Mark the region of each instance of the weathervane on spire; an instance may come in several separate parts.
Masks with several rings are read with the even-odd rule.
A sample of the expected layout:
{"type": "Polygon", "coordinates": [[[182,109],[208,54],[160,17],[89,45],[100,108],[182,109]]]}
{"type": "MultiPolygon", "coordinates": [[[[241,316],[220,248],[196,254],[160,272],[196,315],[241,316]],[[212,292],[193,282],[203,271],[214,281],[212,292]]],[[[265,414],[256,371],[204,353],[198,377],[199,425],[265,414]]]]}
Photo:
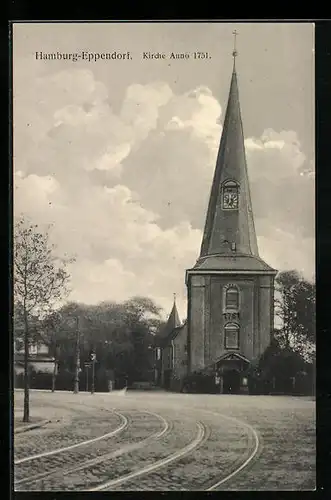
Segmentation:
{"type": "Polygon", "coordinates": [[[234,35],[234,49],[232,53],[234,60],[234,66],[235,64],[235,59],[238,54],[238,53],[236,49],[236,38],[238,34],[236,30],[234,30],[232,34],[234,35]]]}

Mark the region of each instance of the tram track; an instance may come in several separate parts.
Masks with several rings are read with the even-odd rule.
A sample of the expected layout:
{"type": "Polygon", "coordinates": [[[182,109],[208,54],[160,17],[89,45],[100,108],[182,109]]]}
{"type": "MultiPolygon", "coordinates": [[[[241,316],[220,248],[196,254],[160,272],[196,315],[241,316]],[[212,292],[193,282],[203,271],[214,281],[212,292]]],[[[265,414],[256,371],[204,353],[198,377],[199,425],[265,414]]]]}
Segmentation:
{"type": "MultiPolygon", "coordinates": [[[[124,454],[137,450],[154,442],[160,439],[168,433],[172,431],[173,423],[167,420],[157,413],[146,411],[135,411],[134,414],[154,416],[162,424],[162,428],[149,436],[136,442],[132,442],[126,443],[113,451],[99,454],[95,457],[85,460],[74,467],[70,467],[70,462],[68,459],[63,462],[60,467],[53,468],[31,476],[24,477],[15,481],[15,486],[30,485],[51,477],[59,475],[62,477],[88,469],[106,461],[119,457],[124,454]]],[[[126,417],[123,415],[129,425],[135,425],[134,416],[130,414],[126,417]]],[[[57,455],[66,451],[64,448],[60,450],[53,450],[47,454],[48,456],[57,455]]],[[[120,432],[120,427],[111,433],[114,436],[120,432]]],[[[106,439],[112,435],[99,436],[99,440],[106,439]]],[[[26,462],[40,457],[33,457],[27,457],[26,462]]],[[[91,440],[80,443],[83,445],[90,444],[91,440]]],[[[79,446],[72,446],[71,449],[77,448],[79,446]]],[[[52,467],[52,463],[48,466],[52,467]]],[[[128,425],[124,427],[127,429],[128,425]]]]}
{"type": "MultiPolygon", "coordinates": [[[[252,439],[252,449],[248,456],[238,467],[227,474],[227,475],[215,482],[213,482],[206,487],[203,488],[203,491],[212,491],[216,490],[221,486],[232,479],[236,476],[242,471],[254,460],[258,453],[260,449],[261,445],[260,439],[256,429],[248,423],[233,417],[215,412],[208,411],[208,413],[215,415],[220,416],[224,419],[236,422],[240,425],[245,428],[248,434],[252,439]]],[[[208,410],[203,410],[206,412],[208,410]]]]}
{"type": "Polygon", "coordinates": [[[114,412],[114,414],[119,416],[122,421],[121,425],[114,430],[105,434],[98,436],[94,438],[76,443],[72,445],[60,448],[55,449],[30,456],[21,458],[14,461],[14,465],[23,464],[21,463],[27,462],[41,458],[47,457],[68,451],[77,448],[81,446],[85,446],[96,442],[100,440],[108,438],[114,436],[120,432],[128,426],[129,422],[127,418],[122,414],[118,412],[114,412]]]}
{"type": "MultiPolygon", "coordinates": [[[[165,419],[160,415],[153,412],[135,410],[127,408],[123,410],[129,417],[114,409],[110,409],[90,406],[86,408],[80,406],[79,409],[70,408],[77,413],[83,413],[88,416],[94,410],[110,412],[122,419],[119,427],[104,435],[68,446],[33,455],[19,459],[14,462],[16,466],[40,459],[57,456],[67,452],[74,451],[78,448],[114,437],[126,429],[131,421],[131,416],[144,413],[151,414],[164,423],[162,429],[145,438],[135,442],[129,442],[119,446],[117,450],[103,453],[78,463],[72,467],[65,461],[58,467],[49,469],[39,473],[18,479],[15,484],[23,492],[25,486],[37,485],[41,482],[42,489],[44,489],[43,480],[53,477],[55,480],[57,476],[69,476],[85,470],[89,472],[99,465],[133,452],[138,452],[154,442],[159,440],[173,430],[173,423],[165,419]]],[[[210,433],[207,424],[200,420],[196,422],[198,430],[195,438],[183,447],[157,461],[139,469],[118,476],[99,483],[96,476],[93,481],[97,484],[79,491],[100,491],[109,489],[120,490],[127,484],[131,485],[130,490],[134,487],[135,481],[139,480],[136,490],[145,490],[144,482],[148,484],[148,480],[158,471],[164,469],[164,473],[157,476],[158,488],[163,483],[162,478],[166,479],[168,466],[171,464],[179,466],[181,461],[193,453],[207,440],[210,433]]],[[[180,486],[179,490],[212,491],[220,489],[246,468],[256,457],[260,447],[259,437],[255,429],[247,423],[233,417],[209,410],[199,408],[198,413],[220,418],[236,424],[245,429],[248,437],[247,452],[243,453],[243,458],[240,457],[223,467],[222,475],[209,480],[203,482],[198,485],[189,484],[184,488],[180,486]]],[[[165,483],[169,486],[169,478],[165,483]]],[[[172,485],[169,489],[174,489],[172,485]]],[[[34,487],[30,489],[36,491],[34,487]]]]}
{"type": "MultiPolygon", "coordinates": [[[[169,463],[165,462],[161,462],[155,471],[148,471],[148,478],[146,473],[139,475],[139,480],[135,481],[134,477],[129,475],[119,482],[109,483],[108,488],[112,487],[114,491],[146,491],[150,490],[167,491],[171,490],[178,491],[211,491],[219,489],[226,483],[246,469],[249,464],[256,458],[261,445],[258,434],[254,428],[247,423],[233,417],[206,410],[199,411],[201,417],[201,413],[207,414],[221,418],[242,429],[246,438],[246,444],[242,451],[241,450],[230,459],[226,452],[222,460],[218,462],[217,456],[215,456],[215,461],[222,470],[221,476],[213,471],[216,464],[209,460],[208,453],[211,453],[210,445],[216,436],[212,431],[210,437],[199,447],[199,451],[192,449],[190,453],[175,458],[169,463]],[[213,478],[203,479],[203,472],[208,471],[213,478]],[[223,460],[227,457],[227,461],[223,460]]],[[[221,436],[216,441],[219,446],[221,443],[221,436]]],[[[227,434],[230,428],[223,431],[227,434]]],[[[236,436],[237,432],[233,434],[236,436]]]]}
{"type": "MultiPolygon", "coordinates": [[[[276,488],[278,484],[289,484],[293,490],[299,483],[299,489],[309,489],[314,480],[309,477],[309,486],[304,487],[304,480],[298,481],[310,474],[296,465],[298,478],[286,472],[286,464],[294,462],[295,452],[291,451],[297,435],[309,449],[309,438],[303,439],[303,432],[297,429],[302,422],[308,427],[307,423],[310,413],[293,421],[292,411],[286,400],[279,412],[281,425],[274,415],[274,402],[264,399],[258,401],[261,415],[257,414],[254,403],[246,406],[246,401],[240,400],[232,407],[224,397],[220,402],[206,397],[206,402],[195,399],[192,405],[169,395],[170,404],[163,398],[141,398],[137,396],[114,401],[105,397],[95,398],[71,398],[63,407],[72,411],[74,419],[70,425],[71,433],[63,432],[63,440],[61,434],[63,426],[49,425],[49,433],[53,432],[56,426],[60,431],[50,440],[45,430],[34,431],[15,441],[22,450],[30,448],[30,456],[56,448],[48,445],[54,443],[61,448],[70,445],[69,434],[76,440],[83,437],[90,423],[91,428],[84,439],[105,433],[105,427],[108,418],[112,430],[119,424],[118,417],[107,417],[112,411],[122,411],[128,419],[131,414],[137,425],[129,426],[120,433],[108,439],[102,439],[86,447],[82,446],[68,451],[16,465],[17,474],[15,484],[15,491],[205,491],[265,490],[269,487],[276,488]],[[142,418],[140,410],[155,410],[171,423],[163,435],[164,426],[156,428],[155,418],[142,418]],[[196,421],[211,428],[210,435],[191,450],[187,448],[197,436],[196,421]],[[277,462],[274,469],[270,469],[275,463],[272,445],[279,440],[277,462]],[[36,442],[34,451],[29,445],[30,438],[36,442]],[[43,436],[47,439],[48,449],[42,444],[43,436]],[[288,444],[282,434],[285,428],[288,444]],[[273,422],[277,422],[278,427],[274,430],[273,422]],[[90,403],[98,406],[90,407],[90,403]]],[[[37,399],[35,408],[45,404],[45,400],[37,399]]],[[[61,408],[54,415],[53,425],[57,416],[61,417],[61,408]]],[[[63,420],[67,419],[70,413],[63,412],[63,420]]],[[[52,410],[44,412],[52,417],[52,410]]],[[[62,405],[64,397],[57,400],[62,405]]]]}
{"type": "MultiPolygon", "coordinates": [[[[109,433],[77,444],[24,458],[15,462],[16,465],[46,457],[52,457],[94,442],[114,436],[127,428],[133,414],[137,415],[144,413],[153,415],[163,422],[163,429],[135,443],[126,443],[114,451],[103,453],[77,464],[73,467],[68,466],[66,461],[60,466],[19,480],[14,483],[22,491],[21,487],[36,485],[40,482],[43,490],[43,481],[53,476],[65,476],[92,469],[99,464],[104,464],[123,455],[140,450],[156,441],[172,431],[173,425],[160,415],[153,412],[135,410],[130,412],[127,408],[128,417],[118,412],[111,411],[125,419],[120,426],[109,433]]],[[[197,435],[190,443],[161,459],[140,469],[124,474],[81,491],[100,491],[110,489],[123,489],[123,485],[130,484],[132,490],[132,481],[139,480],[138,490],[148,489],[143,486],[143,477],[149,477],[159,470],[165,468],[163,479],[167,476],[167,467],[171,464],[180,463],[181,460],[191,454],[208,439],[210,432],[209,428],[201,420],[196,423],[198,430],[197,435]]],[[[204,483],[196,488],[192,488],[193,484],[183,488],[181,485],[180,490],[188,490],[211,491],[216,490],[244,470],[257,454],[260,444],[258,435],[253,427],[242,421],[229,416],[207,410],[201,410],[200,412],[222,418],[245,428],[251,440],[250,450],[244,461],[239,458],[225,467],[226,475],[215,481],[215,478],[204,483]],[[239,467],[233,468],[236,464],[239,467]]],[[[157,476],[158,485],[162,484],[162,474],[157,476]]]]}
{"type": "MultiPolygon", "coordinates": [[[[14,441],[15,445],[14,450],[16,455],[21,451],[25,456],[14,459],[14,465],[28,461],[27,457],[37,456],[42,454],[44,448],[48,452],[51,447],[52,451],[56,448],[60,449],[65,448],[70,449],[74,438],[77,442],[77,446],[87,439],[79,439],[79,435],[83,433],[85,428],[89,428],[89,421],[87,417],[92,417],[91,413],[94,409],[99,410],[102,414],[107,413],[120,419],[120,422],[123,422],[123,417],[114,409],[93,407],[76,409],[73,405],[70,410],[74,416],[58,424],[54,422],[50,421],[50,426],[20,434],[18,439],[15,434],[14,441]],[[60,446],[61,442],[63,445],[63,435],[67,433],[68,446],[60,446]],[[54,441],[59,441],[59,447],[54,446],[54,441]],[[37,448],[41,449],[39,453],[34,452],[37,448]]],[[[98,427],[107,426],[109,430],[110,423],[103,417],[93,415],[93,421],[98,424],[98,427]]],[[[50,407],[62,408],[61,405],[51,404],[50,407]]],[[[64,405],[62,407],[68,409],[64,405]]]]}
{"type": "Polygon", "coordinates": [[[103,482],[93,487],[82,491],[86,491],[88,492],[105,490],[114,486],[116,486],[124,483],[141,476],[146,475],[176,460],[191,452],[201,444],[206,437],[207,431],[207,427],[201,421],[196,422],[198,430],[195,438],[187,445],[181,448],[175,452],[160,460],[154,463],[144,467],[138,470],[111,480],[103,482]]]}
{"type": "MultiPolygon", "coordinates": [[[[81,403],[75,402],[71,402],[70,406],[70,410],[68,410],[68,405],[62,404],[58,404],[47,402],[46,406],[50,408],[58,409],[62,409],[66,411],[69,415],[64,418],[62,414],[60,418],[53,417],[49,418],[42,419],[44,420],[48,420],[50,425],[58,423],[61,423],[61,428],[66,427],[70,425],[74,422],[77,415],[83,416],[90,415],[92,410],[97,410],[101,412],[113,413],[116,408],[101,408],[97,406],[92,406],[84,407],[81,403]],[[75,405],[80,407],[75,409],[75,405]]],[[[58,426],[54,427],[47,425],[47,426],[40,428],[37,427],[28,431],[28,433],[14,433],[14,441],[19,442],[29,439],[36,434],[40,434],[41,431],[43,435],[48,435],[56,432],[58,426]]],[[[15,406],[15,410],[23,411],[23,407],[15,406]]],[[[44,407],[46,403],[42,403],[44,407]]],[[[15,425],[14,428],[15,431],[15,425]]]]}

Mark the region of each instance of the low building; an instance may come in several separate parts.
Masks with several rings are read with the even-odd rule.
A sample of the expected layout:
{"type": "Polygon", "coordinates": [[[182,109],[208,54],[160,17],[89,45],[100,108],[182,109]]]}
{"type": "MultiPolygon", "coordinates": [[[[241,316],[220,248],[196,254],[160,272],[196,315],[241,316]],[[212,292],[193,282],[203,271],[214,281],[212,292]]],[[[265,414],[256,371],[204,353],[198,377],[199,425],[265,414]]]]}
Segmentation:
{"type": "Polygon", "coordinates": [[[188,366],[187,332],[187,323],[185,322],[182,326],[175,329],[172,334],[169,340],[172,348],[172,364],[170,376],[170,380],[169,389],[178,391],[182,390],[183,385],[183,381],[187,374],[188,366]]]}
{"type": "Polygon", "coordinates": [[[158,340],[157,354],[158,372],[157,384],[167,390],[181,390],[184,378],[187,374],[187,323],[185,322],[182,324],[179,317],[175,301],[173,307],[166,324],[158,340]]]}
{"type": "MultiPolygon", "coordinates": [[[[57,372],[57,365],[54,357],[50,355],[49,348],[48,346],[42,343],[36,343],[29,346],[29,357],[28,359],[29,371],[31,375],[44,374],[52,374],[57,372]]],[[[15,381],[20,385],[19,381],[23,378],[24,372],[24,348],[21,341],[17,340],[14,344],[14,371],[15,381]]]]}

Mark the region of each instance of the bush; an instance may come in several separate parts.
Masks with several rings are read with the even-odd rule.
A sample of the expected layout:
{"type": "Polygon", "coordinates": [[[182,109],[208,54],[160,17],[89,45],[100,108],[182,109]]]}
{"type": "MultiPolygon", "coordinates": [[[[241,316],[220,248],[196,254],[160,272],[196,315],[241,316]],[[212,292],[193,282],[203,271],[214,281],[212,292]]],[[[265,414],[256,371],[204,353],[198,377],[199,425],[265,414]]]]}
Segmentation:
{"type": "Polygon", "coordinates": [[[51,390],[52,388],[52,374],[48,373],[38,372],[32,372],[30,378],[30,388],[33,389],[40,389],[51,390]]]}
{"type": "Polygon", "coordinates": [[[174,376],[171,380],[170,385],[170,390],[176,392],[180,392],[182,386],[182,382],[179,378],[175,377],[174,376]]]}
{"type": "Polygon", "coordinates": [[[215,377],[212,375],[206,374],[202,372],[196,372],[186,376],[183,381],[182,392],[195,393],[217,393],[217,387],[215,383],[215,377]]]}
{"type": "Polygon", "coordinates": [[[127,387],[128,383],[127,375],[122,373],[116,373],[114,377],[114,386],[113,388],[117,390],[122,389],[125,387],[127,387]]]}
{"type": "MultiPolygon", "coordinates": [[[[31,371],[29,379],[29,385],[30,389],[40,389],[51,390],[52,386],[52,374],[48,373],[39,372],[31,371]]],[[[22,389],[24,388],[24,374],[23,373],[15,375],[14,382],[14,387],[22,389]]]]}
{"type": "Polygon", "coordinates": [[[307,395],[313,394],[313,378],[314,377],[312,365],[308,363],[296,352],[289,348],[281,349],[276,341],[273,341],[260,358],[257,369],[252,372],[253,378],[251,384],[250,393],[260,393],[267,394],[274,393],[292,395],[298,394],[307,395]],[[257,371],[259,375],[257,382],[256,380],[257,371]]]}
{"type": "Polygon", "coordinates": [[[14,387],[17,388],[23,389],[24,387],[24,374],[22,373],[18,374],[15,374],[14,377],[14,387]]]}
{"type": "MultiPolygon", "coordinates": [[[[55,385],[55,390],[72,391],[74,390],[74,373],[73,373],[69,371],[66,370],[59,372],[56,378],[55,385]]],[[[82,378],[80,375],[80,389],[83,385],[82,382],[82,378]]]]}

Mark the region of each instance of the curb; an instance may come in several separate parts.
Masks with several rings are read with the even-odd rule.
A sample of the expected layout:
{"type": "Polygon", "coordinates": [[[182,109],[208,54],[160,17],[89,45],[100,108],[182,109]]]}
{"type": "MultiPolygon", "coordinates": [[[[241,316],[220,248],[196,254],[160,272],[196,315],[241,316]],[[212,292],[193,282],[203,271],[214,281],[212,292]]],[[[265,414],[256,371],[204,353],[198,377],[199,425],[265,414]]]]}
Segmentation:
{"type": "MultiPolygon", "coordinates": [[[[58,390],[53,393],[50,390],[46,389],[30,389],[31,393],[35,392],[40,393],[44,393],[55,394],[59,393],[68,394],[73,394],[75,393],[71,390],[58,390]]],[[[125,388],[121,389],[104,392],[95,391],[94,395],[108,395],[120,393],[125,393],[127,389],[128,388],[125,388]]],[[[91,395],[91,392],[89,391],[80,390],[78,394],[81,395],[91,395]]],[[[16,387],[13,391],[19,393],[23,393],[23,389],[17,388],[16,387]]]]}
{"type": "Polygon", "coordinates": [[[38,428],[40,428],[50,423],[50,420],[43,420],[43,421],[25,426],[21,426],[15,429],[14,430],[14,434],[22,433],[25,432],[38,428]]]}

